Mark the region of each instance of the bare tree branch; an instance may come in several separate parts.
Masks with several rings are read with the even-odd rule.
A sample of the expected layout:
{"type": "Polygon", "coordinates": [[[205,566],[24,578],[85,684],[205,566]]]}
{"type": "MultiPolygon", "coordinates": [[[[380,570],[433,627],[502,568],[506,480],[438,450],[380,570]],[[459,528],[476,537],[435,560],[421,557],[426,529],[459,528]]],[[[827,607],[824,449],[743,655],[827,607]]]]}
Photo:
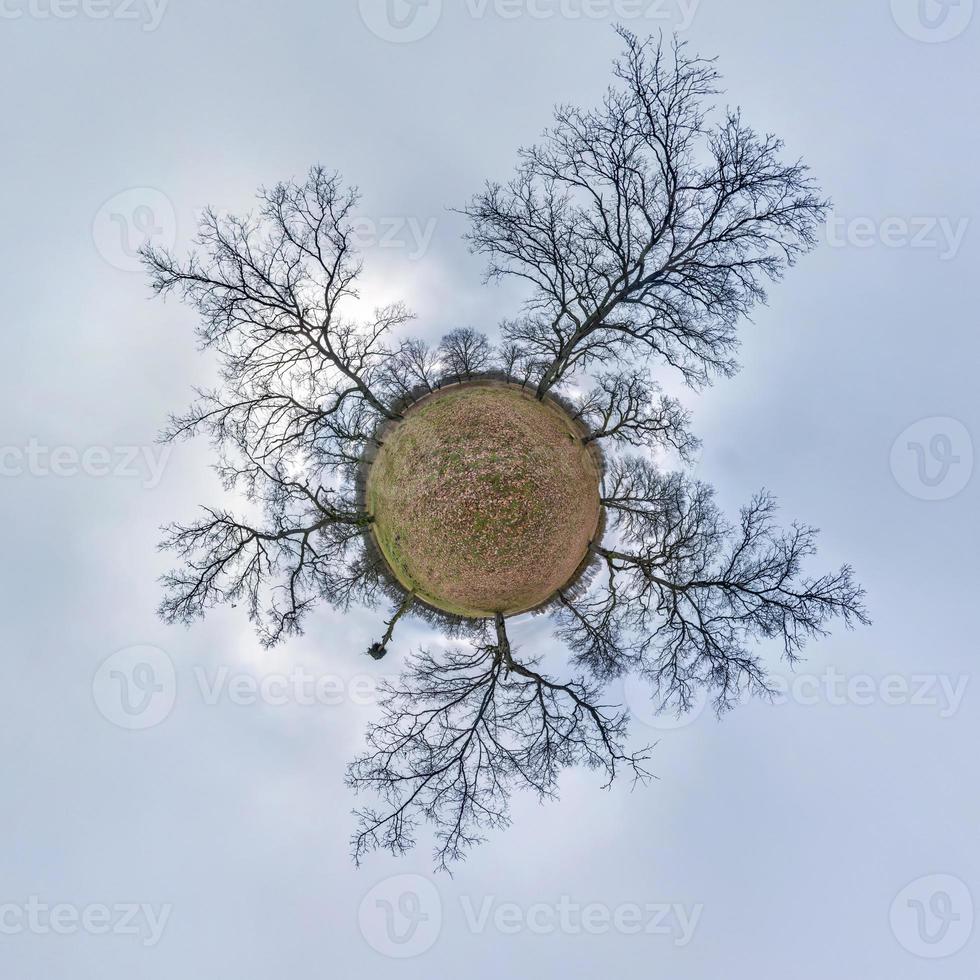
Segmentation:
{"type": "Polygon", "coordinates": [[[513,656],[502,617],[497,616],[495,642],[487,641],[470,651],[450,651],[440,658],[424,651],[413,657],[397,684],[386,685],[381,706],[383,720],[368,730],[367,751],[350,764],[347,783],[357,792],[367,791],[380,799],[382,805],[358,810],[359,829],[352,841],[355,862],[379,847],[397,854],[412,848],[420,821],[431,824],[435,832],[437,865],[444,869],[459,859],[490,830],[509,826],[509,796],[514,788],[530,788],[541,800],[556,798],[558,776],[565,766],[584,765],[602,771],[608,786],[623,767],[639,780],[650,778],[644,767],[646,753],[627,755],[622,747],[626,724],[625,713],[611,713],[597,702],[598,688],[580,679],[561,684],[536,671],[534,661],[519,663],[513,656]]]}
{"type": "Polygon", "coordinates": [[[737,321],[765,298],[764,281],[778,279],[787,265],[815,244],[815,230],[828,208],[803,164],[781,162],[783,144],[773,136],[757,134],[733,111],[715,121],[709,110],[720,80],[713,62],[693,56],[676,39],[670,48],[619,29],[627,50],[614,69],[619,87],[611,90],[600,108],[588,111],[562,105],[542,144],[522,150],[515,177],[507,185],[490,184],[462,211],[471,219],[470,246],[489,258],[488,277],[514,276],[530,288],[525,317],[505,324],[505,337],[542,368],[537,381],[539,396],[580,369],[621,359],[642,348],[680,371],[690,385],[703,385],[715,374],[733,372],[737,321]]]}
{"type": "Polygon", "coordinates": [[[491,369],[493,365],[494,353],[488,340],[484,335],[469,328],[457,328],[442,338],[438,352],[447,378],[458,383],[472,379],[491,369]]]}
{"type": "Polygon", "coordinates": [[[608,476],[605,500],[625,541],[617,547],[595,547],[605,566],[606,586],[585,599],[567,601],[559,614],[560,634],[576,653],[578,662],[599,677],[610,677],[633,669],[646,677],[656,689],[687,708],[699,686],[713,690],[718,709],[730,706],[745,690],[767,693],[766,668],[749,644],[761,639],[777,639],[787,660],[795,663],[806,640],[826,634],[830,621],[839,617],[848,627],[869,621],[863,604],[864,592],[854,581],[850,566],[815,578],[804,573],[803,563],[815,553],[815,529],[797,523],[781,532],[774,523],[775,503],[770,495],[761,492],[743,510],[735,528],[722,519],[709,488],[678,475],[661,476],[650,464],[636,460],[615,465],[608,476]]]}
{"type": "Polygon", "coordinates": [[[671,447],[685,460],[691,460],[701,443],[690,431],[690,417],[677,400],[661,394],[659,389],[643,372],[634,371],[599,375],[596,388],[579,403],[577,415],[591,430],[586,442],[607,438],[634,447],[671,447]]]}
{"type": "Polygon", "coordinates": [[[300,482],[283,480],[262,502],[266,523],[257,527],[223,511],[204,507],[205,517],[193,523],[169,525],[161,547],[177,554],[184,563],[163,578],[166,594],[159,613],[168,622],[191,622],[218,604],[244,601],[264,643],[270,647],[288,635],[300,632],[302,620],[310,608],[335,593],[335,578],[353,551],[360,549],[360,535],[370,518],[356,510],[352,502],[311,490],[300,482]]]}

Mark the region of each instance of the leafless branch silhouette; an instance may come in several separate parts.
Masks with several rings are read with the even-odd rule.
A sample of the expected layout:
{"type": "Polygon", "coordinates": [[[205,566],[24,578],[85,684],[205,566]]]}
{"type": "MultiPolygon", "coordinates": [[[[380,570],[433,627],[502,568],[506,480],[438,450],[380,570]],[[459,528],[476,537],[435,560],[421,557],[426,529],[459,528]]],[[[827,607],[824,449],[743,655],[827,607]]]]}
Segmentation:
{"type": "Polygon", "coordinates": [[[421,824],[434,829],[436,864],[447,869],[490,831],[508,825],[510,792],[527,788],[543,800],[555,797],[561,770],[572,765],[597,769],[608,786],[621,772],[645,782],[648,751],[627,749],[628,715],[604,702],[610,681],[632,672],[649,680],[652,695],[686,708],[706,688],[720,712],[746,693],[770,691],[763,641],[772,641],[790,663],[837,619],[847,626],[868,623],[863,592],[848,566],[816,576],[808,572],[817,532],[805,524],[776,525],[774,497],[761,491],[731,523],[721,514],[711,489],[683,470],[699,449],[687,410],[648,374],[648,363],[673,368],[693,388],[734,371],[738,322],[766,299],[765,287],[811,247],[827,206],[804,164],[784,160],[781,140],[751,130],[738,112],[714,110],[720,82],[714,62],[691,55],[684,44],[641,39],[621,29],[626,52],[614,66],[615,84],[596,110],[562,106],[540,144],[523,150],[512,181],[488,184],[463,211],[471,220],[470,246],[488,259],[488,278],[516,277],[528,287],[525,308],[501,325],[499,346],[469,326],[451,331],[435,347],[403,332],[414,316],[396,299],[356,316],[362,261],[354,248],[358,193],[322,167],[258,194],[257,212],[241,217],[203,213],[194,249],[185,260],[151,247],[143,253],[154,292],[178,295],[199,313],[201,344],[218,355],[221,381],[164,429],[167,441],[204,434],[214,445],[217,471],[240,511],[208,506],[198,520],[167,527],[163,544],[181,563],[164,578],[163,618],[188,623],[221,603],[243,603],[267,646],[301,632],[309,612],[324,600],[343,610],[355,603],[391,610],[381,638],[367,652],[377,660],[389,654],[398,623],[413,615],[433,620],[457,645],[409,655],[399,681],[387,683],[364,750],[349,767],[348,784],[376,801],[359,810],[352,851],[356,862],[379,847],[399,854],[413,845],[421,824]],[[385,435],[410,404],[434,390],[487,377],[502,378],[560,401],[608,451],[600,498],[605,519],[583,562],[595,575],[555,594],[548,606],[559,640],[572,652],[571,679],[556,678],[511,646],[505,619],[471,620],[444,615],[401,586],[374,546],[362,479],[385,435]]]}

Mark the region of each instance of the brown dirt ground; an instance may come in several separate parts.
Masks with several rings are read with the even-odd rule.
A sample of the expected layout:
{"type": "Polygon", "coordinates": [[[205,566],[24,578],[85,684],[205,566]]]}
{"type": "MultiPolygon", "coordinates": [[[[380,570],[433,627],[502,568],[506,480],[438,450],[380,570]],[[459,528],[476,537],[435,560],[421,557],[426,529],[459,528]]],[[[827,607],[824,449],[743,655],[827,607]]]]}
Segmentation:
{"type": "Polygon", "coordinates": [[[600,518],[599,469],[591,452],[581,442],[582,431],[556,402],[540,402],[518,387],[501,383],[479,382],[443,389],[408,409],[403,420],[388,429],[367,480],[367,502],[379,546],[400,582],[430,604],[448,612],[475,617],[522,612],[540,605],[571,579],[585,558],[600,518]]]}

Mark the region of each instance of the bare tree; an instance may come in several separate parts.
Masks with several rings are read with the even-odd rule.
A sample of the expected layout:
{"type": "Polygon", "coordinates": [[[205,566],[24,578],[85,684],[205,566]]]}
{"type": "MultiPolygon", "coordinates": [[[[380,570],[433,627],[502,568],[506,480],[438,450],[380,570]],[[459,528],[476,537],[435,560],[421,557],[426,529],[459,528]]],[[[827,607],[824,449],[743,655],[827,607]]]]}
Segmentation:
{"type": "Polygon", "coordinates": [[[372,319],[362,323],[343,316],[345,303],[358,297],[356,285],[362,266],[354,251],[354,209],[359,199],[356,190],[343,188],[339,176],[316,167],[302,184],[286,183],[259,192],[259,215],[219,217],[209,208],[202,217],[197,238],[198,250],[181,264],[169,251],[147,247],[143,252],[155,293],[179,292],[200,313],[202,346],[218,350],[226,383],[235,397],[249,404],[261,399],[286,399],[297,387],[312,395],[305,408],[321,423],[352,396],[363,398],[380,416],[393,417],[392,411],[372,392],[371,381],[387,357],[382,343],[387,332],[412,318],[401,303],[377,309],[372,319]]]}
{"type": "Polygon", "coordinates": [[[387,359],[377,378],[377,389],[391,404],[410,403],[420,394],[430,393],[440,386],[442,378],[438,355],[422,339],[410,338],[400,343],[387,359]]]}
{"type": "Polygon", "coordinates": [[[210,210],[203,215],[197,240],[198,250],[182,263],[167,252],[149,248],[143,253],[156,293],[176,291],[199,311],[202,345],[219,353],[222,387],[201,393],[187,414],[172,419],[165,440],[206,433],[219,452],[217,468],[227,489],[241,491],[259,510],[258,520],[239,519],[223,509],[207,508],[201,521],[170,526],[162,546],[178,554],[185,564],[165,577],[167,594],[160,611],[168,621],[193,619],[217,603],[245,601],[265,643],[271,644],[299,630],[306,611],[326,597],[342,605],[376,592],[377,582],[362,555],[361,535],[370,520],[357,504],[350,479],[378,423],[396,416],[388,401],[376,393],[382,373],[395,354],[384,344],[388,332],[411,318],[398,303],[380,309],[365,323],[344,316],[345,304],[357,297],[356,281],[362,267],[352,248],[356,192],[343,187],[338,177],[315,167],[303,183],[285,183],[260,193],[258,216],[220,218],[210,210]]]}
{"type": "Polygon", "coordinates": [[[541,365],[520,345],[509,340],[503,344],[500,350],[500,364],[502,373],[512,381],[526,388],[530,386],[533,379],[541,374],[541,365]]]}
{"type": "Polygon", "coordinates": [[[225,510],[204,508],[205,516],[194,523],[169,525],[162,547],[178,553],[185,565],[164,576],[166,595],[159,612],[167,622],[190,622],[218,604],[244,601],[265,645],[273,645],[287,635],[299,632],[303,616],[325,597],[340,594],[338,579],[352,551],[360,547],[360,536],[369,519],[348,500],[341,500],[283,477],[282,482],[271,481],[262,497],[264,520],[259,524],[239,519],[225,510]]]}
{"type": "Polygon", "coordinates": [[[654,692],[686,709],[700,687],[710,690],[720,711],[746,691],[769,691],[762,641],[774,640],[790,662],[834,621],[867,623],[862,591],[848,566],[814,577],[807,571],[817,532],[805,525],[776,526],[774,499],[761,492],[731,524],[720,513],[710,488],[683,473],[662,472],[644,455],[616,455],[617,450],[672,449],[686,462],[697,449],[688,414],[645,371],[650,357],[673,366],[691,386],[733,371],[737,321],[765,298],[764,286],[811,246],[825,206],[804,165],[781,162],[782,143],[748,129],[737,113],[710,114],[719,79],[713,63],[621,31],[627,51],[615,68],[618,85],[596,111],[562,107],[542,144],[524,151],[514,180],[489,186],[469,205],[472,247],[490,258],[489,276],[518,276],[531,290],[521,316],[504,322],[499,350],[472,328],[452,330],[436,348],[400,333],[413,317],[398,301],[355,317],[361,261],[354,251],[357,193],[323,168],[260,193],[257,213],[243,217],[203,214],[195,250],[185,261],[150,247],[143,253],[157,294],[177,293],[199,312],[202,345],[218,354],[221,380],[164,430],[165,440],[206,434],[216,449],[218,475],[248,515],[210,506],[197,521],[170,525],[163,543],[182,563],[166,576],[162,616],[187,623],[220,603],[243,604],[268,646],[301,631],[306,615],[319,602],[395,606],[370,656],[385,657],[399,621],[410,615],[434,620],[445,635],[470,644],[411,657],[399,682],[385,685],[380,721],[369,728],[366,750],[349,767],[349,785],[376,798],[360,812],[354,860],[379,847],[398,853],[411,846],[420,822],[435,828],[437,863],[445,868],[492,828],[507,826],[509,793],[520,787],[551,799],[562,768],[579,764],[600,770],[607,785],[621,772],[646,780],[645,754],[626,750],[627,713],[602,703],[607,682],[632,670],[648,679],[654,692]],[[572,406],[593,441],[609,447],[601,493],[607,533],[590,545],[595,577],[553,597],[557,633],[574,654],[572,680],[551,676],[512,649],[502,613],[487,621],[444,616],[398,584],[368,540],[371,522],[363,501],[364,465],[408,403],[441,386],[500,374],[544,397],[575,379],[586,392],[572,406]]]}
{"type": "Polygon", "coordinates": [[[641,371],[599,374],[596,388],[579,403],[577,415],[590,429],[586,442],[607,438],[634,447],[672,447],[684,460],[689,460],[701,444],[690,430],[690,415],[677,400],[663,395],[658,387],[641,371]]]}
{"type": "Polygon", "coordinates": [[[405,340],[391,352],[377,378],[376,387],[391,404],[410,403],[421,395],[435,391],[444,384],[473,380],[495,370],[497,366],[495,352],[485,336],[469,328],[458,328],[443,337],[438,347],[433,349],[421,339],[413,338],[405,340]]]}
{"type": "Polygon", "coordinates": [[[712,690],[718,710],[729,707],[745,690],[769,694],[766,669],[754,645],[760,639],[777,639],[788,662],[795,662],[806,640],[826,634],[830,621],[839,617],[848,626],[867,623],[863,590],[855,583],[850,566],[816,577],[805,574],[804,561],[815,553],[816,529],[795,523],[785,532],[774,525],[775,501],[763,491],[742,509],[738,525],[727,524],[716,506],[711,488],[678,474],[663,476],[645,460],[620,461],[610,472],[604,499],[622,544],[594,547],[605,569],[604,585],[582,600],[563,599],[558,634],[575,652],[577,662],[598,678],[610,678],[631,670],[645,676],[666,701],[674,697],[681,708],[689,707],[696,689],[712,690]]]}
{"type": "Polygon", "coordinates": [[[471,380],[482,375],[494,366],[494,352],[486,336],[470,328],[459,328],[452,331],[442,339],[439,349],[439,354],[444,364],[446,377],[457,382],[471,380]]]}
{"type": "Polygon", "coordinates": [[[514,788],[530,789],[542,799],[555,798],[559,773],[568,766],[583,765],[601,771],[608,786],[623,767],[639,780],[648,778],[645,752],[629,754],[623,748],[627,718],[599,704],[599,687],[583,678],[560,683],[537,671],[535,661],[518,662],[513,655],[502,616],[496,616],[495,635],[469,650],[453,650],[439,657],[424,651],[412,657],[398,683],[385,684],[381,706],[382,720],[368,729],[367,750],[349,767],[348,784],[357,792],[366,791],[380,798],[383,805],[358,810],[359,829],[351,841],[355,862],[379,847],[399,854],[414,846],[419,822],[429,822],[435,829],[437,865],[445,870],[491,830],[509,825],[509,795],[514,788]]]}
{"type": "Polygon", "coordinates": [[[802,163],[781,161],[782,143],[773,136],[756,134],[735,111],[714,118],[709,109],[720,79],[713,62],[689,55],[686,46],[676,41],[668,48],[620,29],[627,53],[614,67],[618,84],[595,111],[561,106],[542,143],[522,151],[515,177],[505,185],[492,183],[464,209],[473,224],[469,237],[473,250],[489,257],[488,277],[516,276],[529,286],[526,315],[505,325],[503,336],[539,365],[539,397],[577,371],[647,352],[678,369],[692,386],[733,370],[737,320],[765,299],[764,281],[779,278],[786,266],[815,243],[815,230],[827,207],[802,163]]]}

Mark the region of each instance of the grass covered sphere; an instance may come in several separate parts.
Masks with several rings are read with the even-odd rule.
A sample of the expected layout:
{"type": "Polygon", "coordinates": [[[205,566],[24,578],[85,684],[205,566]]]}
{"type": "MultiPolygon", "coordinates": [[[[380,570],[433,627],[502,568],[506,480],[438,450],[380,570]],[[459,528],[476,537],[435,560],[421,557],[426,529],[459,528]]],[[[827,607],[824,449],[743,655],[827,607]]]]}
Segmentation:
{"type": "Polygon", "coordinates": [[[367,503],[377,544],[399,582],[428,604],[453,614],[478,617],[524,612],[543,604],[574,577],[586,558],[600,521],[600,469],[596,456],[583,441],[584,430],[552,399],[540,401],[519,386],[482,380],[439,390],[407,409],[402,420],[387,429],[367,479],[367,503]]]}

